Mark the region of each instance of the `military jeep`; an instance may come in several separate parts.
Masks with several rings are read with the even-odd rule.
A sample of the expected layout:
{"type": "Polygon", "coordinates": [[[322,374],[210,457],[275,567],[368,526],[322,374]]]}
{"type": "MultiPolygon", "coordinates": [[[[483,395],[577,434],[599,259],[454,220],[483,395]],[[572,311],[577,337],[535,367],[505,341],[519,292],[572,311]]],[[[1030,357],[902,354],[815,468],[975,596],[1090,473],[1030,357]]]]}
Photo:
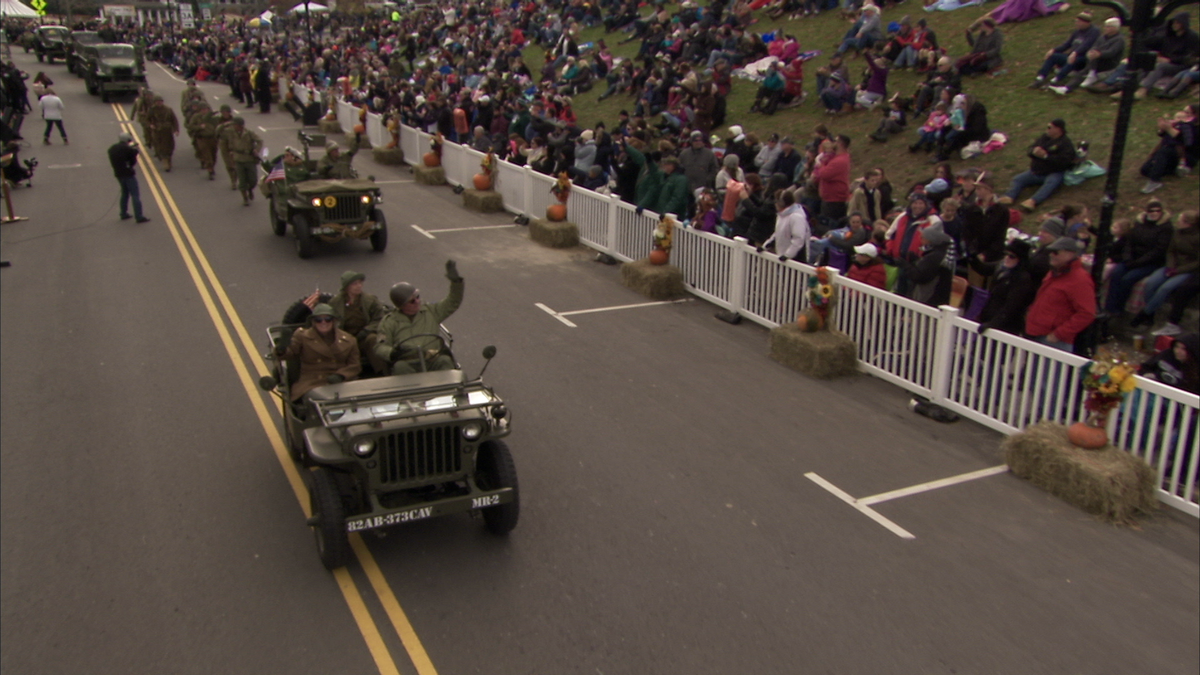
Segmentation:
{"type": "Polygon", "coordinates": [[[53,63],[54,59],[66,59],[66,39],[70,30],[63,26],[40,26],[35,32],[33,45],[39,62],[53,63]]]}
{"type": "MultiPolygon", "coordinates": [[[[373,250],[379,252],[386,250],[388,236],[386,218],[380,206],[383,200],[382,191],[373,178],[327,179],[312,179],[293,182],[281,175],[281,157],[262,163],[263,174],[262,190],[269,203],[268,215],[272,230],[277,236],[285,236],[289,222],[292,226],[298,256],[304,260],[316,254],[318,242],[334,243],[343,239],[369,239],[373,250]]],[[[317,163],[309,157],[309,144],[323,145],[325,137],[300,131],[305,169],[315,173],[317,163]]]]}
{"type": "Polygon", "coordinates": [[[79,54],[80,62],[78,67],[84,78],[88,93],[94,95],[99,94],[104,102],[108,102],[114,94],[135,94],[147,83],[142,61],[138,56],[133,45],[123,44],[101,43],[81,46],[79,54]]]}
{"type": "Polygon", "coordinates": [[[86,74],[80,66],[80,51],[83,46],[102,43],[102,39],[96,31],[71,31],[66,42],[66,54],[65,58],[68,71],[82,77],[86,74]]]}
{"type": "MultiPolygon", "coordinates": [[[[264,376],[259,385],[283,401],[285,436],[291,458],[304,466],[312,503],[309,524],[314,530],[320,560],[331,571],[351,561],[350,534],[451,514],[479,512],[488,530],[503,536],[516,526],[519,516],[519,488],[511,451],[502,439],[510,434],[510,416],[502,399],[478,377],[468,378],[455,361],[456,369],[371,378],[316,387],[295,403],[289,391],[299,376],[299,364],[279,357],[280,348],[299,324],[269,326],[268,333],[275,376],[264,376]]],[[[450,354],[449,334],[437,335],[444,353],[450,354]]],[[[493,346],[483,350],[485,368],[495,354],[493,346]]]]}

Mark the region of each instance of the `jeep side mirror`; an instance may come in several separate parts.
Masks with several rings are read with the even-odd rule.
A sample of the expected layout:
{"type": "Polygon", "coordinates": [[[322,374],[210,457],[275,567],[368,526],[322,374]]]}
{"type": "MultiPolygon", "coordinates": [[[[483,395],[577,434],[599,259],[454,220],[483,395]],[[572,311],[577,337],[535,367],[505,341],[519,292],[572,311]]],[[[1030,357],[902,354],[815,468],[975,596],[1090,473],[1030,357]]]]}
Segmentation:
{"type": "Polygon", "coordinates": [[[492,359],[496,355],[497,351],[496,347],[492,345],[487,345],[483,350],[482,354],[485,359],[492,359]]]}
{"type": "Polygon", "coordinates": [[[274,377],[268,375],[260,377],[259,381],[259,387],[265,391],[270,392],[276,388],[277,382],[274,377]]]}

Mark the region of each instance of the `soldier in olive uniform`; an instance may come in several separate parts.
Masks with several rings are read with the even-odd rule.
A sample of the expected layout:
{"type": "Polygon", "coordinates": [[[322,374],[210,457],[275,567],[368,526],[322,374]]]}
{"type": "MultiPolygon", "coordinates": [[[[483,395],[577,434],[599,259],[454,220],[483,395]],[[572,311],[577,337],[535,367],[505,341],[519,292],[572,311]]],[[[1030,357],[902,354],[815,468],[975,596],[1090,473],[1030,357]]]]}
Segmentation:
{"type": "Polygon", "coordinates": [[[380,361],[392,364],[391,373],[396,375],[420,372],[423,353],[426,371],[454,369],[453,357],[439,353],[441,343],[433,337],[404,341],[415,336],[439,334],[440,323],[457,311],[462,302],[464,290],[463,278],[458,274],[455,261],[449,260],[446,264],[446,276],[450,281],[450,291],[447,297],[439,302],[422,305],[419,290],[405,281],[394,285],[390,292],[390,297],[396,309],[385,316],[379,324],[378,337],[374,352],[380,361]]]}
{"type": "Polygon", "coordinates": [[[203,92],[199,90],[194,79],[189,79],[186,86],[181,95],[181,103],[180,107],[181,111],[187,111],[188,105],[191,101],[198,101],[203,102],[205,99],[203,92]]]}
{"type": "Polygon", "coordinates": [[[215,178],[215,170],[217,147],[217,127],[221,119],[205,104],[201,104],[201,108],[192,114],[188,120],[187,127],[189,133],[192,137],[198,159],[203,170],[208,172],[208,176],[211,181],[215,178]]]}
{"type": "Polygon", "coordinates": [[[157,97],[148,115],[150,130],[151,145],[157,157],[164,162],[164,171],[170,172],[172,168],[172,159],[175,147],[175,137],[179,132],[180,126],[174,110],[168,107],[161,97],[157,97]]]}
{"type": "Polygon", "coordinates": [[[374,295],[364,291],[365,274],[353,271],[346,271],[341,276],[341,290],[329,301],[342,329],[357,338],[360,353],[368,357],[375,372],[382,374],[387,373],[386,364],[378,359],[374,353],[374,348],[378,338],[379,325],[385,314],[384,307],[374,295]]]}
{"type": "Polygon", "coordinates": [[[142,86],[132,108],[131,117],[137,121],[141,126],[142,130],[142,138],[149,142],[150,134],[148,115],[153,103],[154,95],[148,87],[142,86]]]}
{"type": "Polygon", "coordinates": [[[233,121],[232,132],[229,136],[228,144],[231,156],[234,163],[238,188],[242,193],[244,205],[248,206],[253,199],[254,188],[257,184],[257,175],[258,157],[262,147],[262,140],[255,134],[246,128],[244,119],[240,116],[234,116],[233,121]]]}
{"type": "Polygon", "coordinates": [[[277,344],[277,349],[283,359],[295,358],[299,360],[299,379],[291,388],[291,398],[295,402],[314,388],[327,384],[333,384],[356,378],[362,370],[357,342],[350,334],[336,327],[336,319],[330,306],[325,303],[314,306],[308,327],[296,329],[290,336],[285,334],[277,344]]]}
{"type": "Polygon", "coordinates": [[[326,155],[317,163],[317,174],[320,179],[347,179],[354,178],[356,174],[352,166],[353,160],[358,151],[360,142],[360,134],[356,134],[354,146],[348,152],[343,152],[337,142],[329,141],[326,145],[326,155]]]}
{"type": "Polygon", "coordinates": [[[216,135],[221,156],[231,182],[231,189],[237,190],[237,179],[236,168],[233,161],[228,142],[233,132],[233,119],[232,108],[228,105],[221,105],[216,130],[216,135]]]}

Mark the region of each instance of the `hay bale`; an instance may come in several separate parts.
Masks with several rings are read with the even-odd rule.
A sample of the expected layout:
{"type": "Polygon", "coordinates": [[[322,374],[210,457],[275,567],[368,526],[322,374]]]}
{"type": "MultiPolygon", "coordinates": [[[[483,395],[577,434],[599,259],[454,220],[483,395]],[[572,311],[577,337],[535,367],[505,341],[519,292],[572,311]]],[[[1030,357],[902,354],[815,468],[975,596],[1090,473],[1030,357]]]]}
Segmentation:
{"type": "Polygon", "coordinates": [[[462,194],[464,208],[484,213],[492,213],[504,211],[504,206],[502,194],[492,190],[482,191],[471,189],[465,189],[462,194]]]}
{"type": "Polygon", "coordinates": [[[788,367],[810,377],[826,380],[854,374],[857,370],[857,349],[855,343],[844,333],[832,330],[802,332],[796,324],[786,324],[770,330],[770,357],[788,367]]]}
{"type": "Polygon", "coordinates": [[[567,221],[552,221],[542,218],[532,218],[529,223],[530,238],[541,245],[553,248],[568,248],[577,246],[579,242],[579,235],[578,228],[574,223],[567,221]]]}
{"type": "MultiPolygon", "coordinates": [[[[358,148],[362,150],[373,148],[367,134],[364,133],[358,137],[358,148]]],[[[354,148],[356,140],[354,133],[347,133],[345,136],[345,145],[349,148],[354,148]]]]}
{"type": "Polygon", "coordinates": [[[397,146],[393,148],[373,148],[372,153],[375,162],[384,165],[403,165],[405,161],[403,149],[397,146]]]}
{"type": "Polygon", "coordinates": [[[1008,437],[1001,445],[1012,473],[1064,500],[1112,523],[1133,524],[1138,514],[1149,514],[1157,508],[1154,470],[1143,461],[1111,445],[1099,450],[1086,450],[1073,445],[1068,439],[1066,426],[1044,420],[1018,434],[1008,437]]]}
{"type": "Polygon", "coordinates": [[[416,165],[414,169],[415,182],[419,184],[432,185],[447,185],[444,168],[440,166],[436,167],[429,167],[421,165],[416,165]]]}
{"type": "Polygon", "coordinates": [[[339,122],[335,119],[328,119],[322,118],[318,123],[318,127],[319,131],[329,136],[343,133],[339,122]]]}
{"type": "Polygon", "coordinates": [[[623,285],[640,293],[653,300],[670,300],[683,296],[686,292],[683,282],[683,276],[681,271],[678,267],[671,265],[652,265],[648,258],[624,264],[621,270],[621,281],[623,285]]]}

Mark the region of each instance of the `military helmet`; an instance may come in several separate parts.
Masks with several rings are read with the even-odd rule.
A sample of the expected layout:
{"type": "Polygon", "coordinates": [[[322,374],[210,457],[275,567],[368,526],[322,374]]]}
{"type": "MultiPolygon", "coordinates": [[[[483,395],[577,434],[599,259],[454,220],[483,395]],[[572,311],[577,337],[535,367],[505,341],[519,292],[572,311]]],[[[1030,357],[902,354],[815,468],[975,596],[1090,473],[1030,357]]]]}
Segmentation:
{"type": "Polygon", "coordinates": [[[394,307],[399,308],[406,304],[412,296],[416,294],[418,290],[415,286],[407,282],[401,282],[392,286],[389,295],[394,307]]]}
{"type": "Polygon", "coordinates": [[[243,117],[239,115],[235,115],[232,119],[232,122],[237,126],[245,126],[245,121],[243,117]]]}
{"type": "Polygon", "coordinates": [[[232,109],[230,105],[226,104],[224,104],[220,106],[219,111],[222,113],[228,112],[232,113],[232,109]]]}
{"type": "Polygon", "coordinates": [[[360,272],[350,270],[343,273],[340,278],[341,288],[344,289],[353,282],[359,280],[365,280],[365,274],[360,272]]]}
{"type": "Polygon", "coordinates": [[[332,317],[334,314],[332,306],[326,303],[320,303],[313,308],[311,316],[313,317],[328,316],[332,317]]]}

